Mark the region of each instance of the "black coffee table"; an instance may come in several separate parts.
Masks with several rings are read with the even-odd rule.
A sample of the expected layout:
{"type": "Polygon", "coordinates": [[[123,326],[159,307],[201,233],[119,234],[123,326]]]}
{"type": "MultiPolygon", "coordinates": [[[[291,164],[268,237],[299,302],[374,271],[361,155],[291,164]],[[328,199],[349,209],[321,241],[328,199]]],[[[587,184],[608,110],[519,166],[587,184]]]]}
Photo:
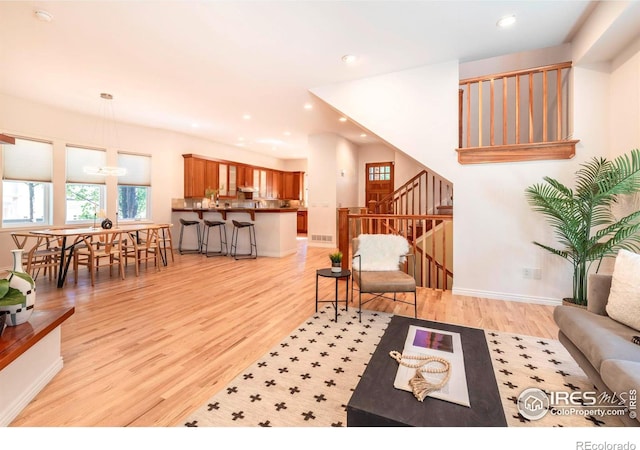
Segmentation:
{"type": "Polygon", "coordinates": [[[403,426],[484,427],[507,427],[506,422],[488,348],[483,330],[398,316],[393,316],[347,406],[347,427],[376,426],[403,426]],[[413,325],[459,333],[461,338],[471,408],[427,396],[421,403],[410,392],[393,388],[394,381],[399,364],[388,355],[393,350],[402,352],[408,331],[409,325],[413,325]]]}

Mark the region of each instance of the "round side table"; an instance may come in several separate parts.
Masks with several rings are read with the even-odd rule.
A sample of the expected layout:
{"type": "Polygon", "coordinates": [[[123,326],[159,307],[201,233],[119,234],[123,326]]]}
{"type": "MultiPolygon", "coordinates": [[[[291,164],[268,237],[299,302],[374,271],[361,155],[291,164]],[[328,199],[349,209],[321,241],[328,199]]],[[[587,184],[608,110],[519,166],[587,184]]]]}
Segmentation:
{"type": "Polygon", "coordinates": [[[343,270],[339,272],[334,272],[329,268],[324,269],[318,269],[316,272],[316,313],[318,310],[318,303],[333,303],[335,310],[335,320],[337,323],[338,313],[338,305],[340,300],[338,298],[338,282],[341,278],[346,280],[346,291],[345,300],[344,300],[346,309],[348,312],[349,283],[349,279],[351,275],[350,270],[343,270]],[[320,277],[329,278],[333,278],[335,281],[335,292],[334,299],[319,300],[318,295],[318,286],[320,277]]]}

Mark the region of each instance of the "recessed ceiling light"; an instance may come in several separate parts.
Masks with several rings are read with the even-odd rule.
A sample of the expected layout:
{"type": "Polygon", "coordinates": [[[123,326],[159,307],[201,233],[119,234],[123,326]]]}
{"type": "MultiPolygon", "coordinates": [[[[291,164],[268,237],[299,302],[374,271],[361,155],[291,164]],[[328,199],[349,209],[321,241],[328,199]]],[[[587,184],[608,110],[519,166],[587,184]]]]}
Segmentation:
{"type": "Polygon", "coordinates": [[[283,134],[286,136],[291,136],[291,132],[289,131],[285,131],[283,134]]]}
{"type": "Polygon", "coordinates": [[[347,120],[347,118],[345,117],[340,117],[339,120],[341,122],[346,122],[347,120]]]}
{"type": "Polygon", "coordinates": [[[51,22],[53,18],[51,14],[46,11],[42,10],[37,10],[33,12],[35,13],[33,14],[37,17],[36,18],[44,22],[51,22]]]}
{"type": "Polygon", "coordinates": [[[367,134],[363,133],[359,136],[363,138],[367,137],[367,134]]]}
{"type": "Polygon", "coordinates": [[[243,141],[246,139],[243,137],[238,137],[238,141],[243,141]]]}
{"type": "Polygon", "coordinates": [[[352,55],[348,54],[341,57],[342,61],[347,64],[351,64],[355,62],[356,62],[357,58],[355,55],[352,55]]]}
{"type": "Polygon", "coordinates": [[[310,110],[314,107],[313,106],[311,103],[307,103],[304,105],[304,109],[309,110],[310,110]]]}
{"type": "Polygon", "coordinates": [[[191,126],[193,128],[199,128],[199,124],[197,123],[192,123],[191,126]]]}
{"type": "Polygon", "coordinates": [[[244,120],[249,120],[251,119],[251,115],[249,114],[245,114],[242,116],[244,120]]]}
{"type": "Polygon", "coordinates": [[[516,22],[516,16],[514,15],[508,15],[499,19],[496,25],[501,28],[506,28],[511,26],[515,24],[516,22]]]}

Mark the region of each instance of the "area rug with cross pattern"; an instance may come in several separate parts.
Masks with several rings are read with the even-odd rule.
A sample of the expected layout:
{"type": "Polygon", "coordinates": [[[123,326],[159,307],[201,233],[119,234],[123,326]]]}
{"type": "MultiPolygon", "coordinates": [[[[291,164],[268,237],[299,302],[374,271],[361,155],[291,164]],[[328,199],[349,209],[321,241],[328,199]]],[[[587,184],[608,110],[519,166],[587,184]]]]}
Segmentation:
{"type": "MultiPolygon", "coordinates": [[[[192,427],[346,427],[346,406],[392,316],[387,313],[363,310],[361,323],[355,311],[341,311],[336,323],[333,306],[327,305],[295,329],[287,337],[247,368],[186,419],[183,426],[192,427]]],[[[529,420],[520,414],[517,407],[517,396],[527,388],[536,387],[544,391],[594,391],[593,385],[558,340],[484,330],[508,426],[583,427],[622,426],[621,420],[612,416],[568,415],[546,415],[540,420],[529,420]]]]}

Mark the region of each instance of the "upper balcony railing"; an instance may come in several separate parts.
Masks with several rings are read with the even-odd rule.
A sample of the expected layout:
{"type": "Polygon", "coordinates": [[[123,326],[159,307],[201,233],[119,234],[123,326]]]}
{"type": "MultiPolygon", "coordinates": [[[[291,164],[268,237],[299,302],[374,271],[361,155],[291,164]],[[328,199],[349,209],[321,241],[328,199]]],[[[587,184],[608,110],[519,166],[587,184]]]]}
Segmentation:
{"type": "Polygon", "coordinates": [[[575,153],[575,140],[570,140],[568,110],[571,61],[557,64],[529,69],[508,72],[461,80],[459,92],[459,141],[458,156],[461,163],[476,163],[571,158],[575,153]]]}

